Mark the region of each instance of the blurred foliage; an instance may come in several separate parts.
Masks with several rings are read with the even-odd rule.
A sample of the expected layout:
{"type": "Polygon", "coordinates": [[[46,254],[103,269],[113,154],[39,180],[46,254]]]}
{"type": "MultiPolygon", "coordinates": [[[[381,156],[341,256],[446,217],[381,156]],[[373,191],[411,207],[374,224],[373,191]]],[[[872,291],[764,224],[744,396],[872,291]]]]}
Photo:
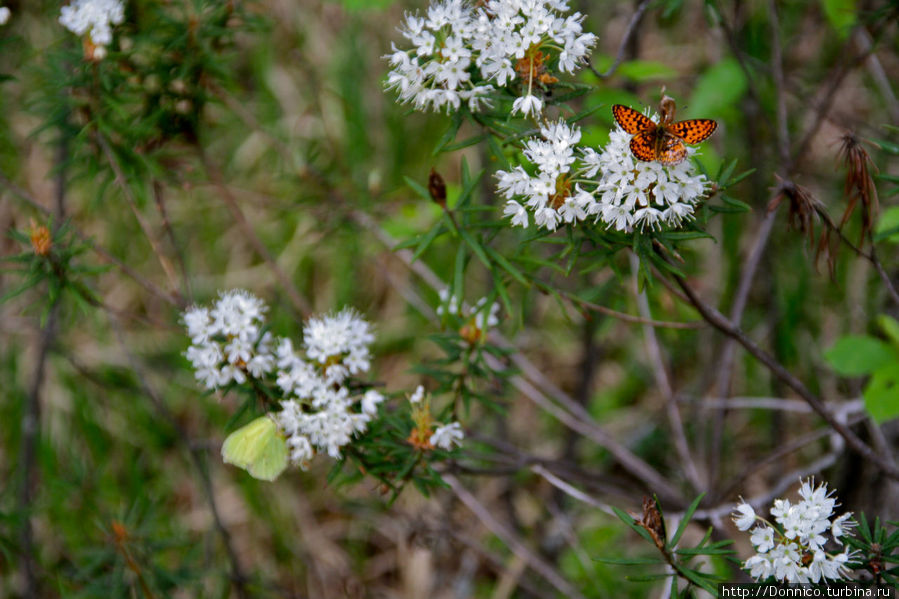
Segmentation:
{"type": "MultiPolygon", "coordinates": [[[[424,10],[424,3],[356,0],[235,2],[134,0],[103,62],[84,61],[80,40],[57,25],[58,2],[8,2],[14,17],[0,31],[0,172],[43,206],[53,206],[53,179],[66,181],[65,213],[52,223],[0,181],[0,223],[4,232],[0,363],[0,596],[22,596],[23,528],[31,521],[42,596],[307,597],[463,596],[546,597],[559,594],[445,490],[441,474],[451,473],[471,486],[496,517],[587,597],[643,597],[660,593],[659,583],[622,584],[631,570],[596,558],[659,563],[659,552],[616,520],[558,490],[531,469],[542,464],[607,502],[633,509],[647,490],[607,450],[566,428],[513,387],[512,350],[489,339],[472,343],[463,317],[429,318],[441,299],[406,270],[355,213],[367,214],[462,300],[502,304],[501,330],[561,390],[684,494],[669,510],[689,511],[694,492],[683,473],[640,326],[585,308],[585,301],[632,315],[640,311],[633,283],[642,282],[652,318],[685,323],[698,317],[656,280],[673,269],[685,275],[725,313],[732,306],[747,254],[783,166],[777,147],[777,88],[772,76],[771,16],[766,2],[653,1],[614,75],[601,79],[585,69],[571,89],[557,90],[553,109],[581,123],[584,142],[597,147],[608,139],[611,103],[654,107],[664,84],[688,116],[714,117],[721,127],[697,160],[719,187],[691,230],[652,237],[566,230],[550,235],[509,230],[493,192],[493,172],[521,160],[518,143],[503,145],[485,126],[523,139],[530,130],[501,112],[451,117],[410,112],[382,92],[384,61],[404,10],[424,10]],[[246,397],[199,392],[182,354],[188,343],[178,321],[182,307],[243,285],[269,301],[273,330],[300,330],[303,316],[261,252],[266,250],[316,312],[353,304],[377,324],[375,377],[394,398],[357,452],[265,484],[221,463],[219,449],[246,397]],[[432,391],[440,417],[457,414],[471,436],[462,452],[422,463],[410,446],[407,391],[422,381],[432,391]],[[35,501],[22,505],[25,416],[34,387],[40,330],[56,303],[60,312],[42,383],[35,501]],[[36,254],[28,224],[34,218],[52,228],[50,255],[36,254]],[[447,180],[447,210],[433,203],[425,185],[432,167],[447,180]],[[222,198],[232,192],[263,247],[254,245],[222,198]],[[652,242],[661,243],[676,265],[660,259],[652,242]],[[631,270],[630,251],[642,257],[642,269],[631,270]]],[[[790,229],[781,207],[740,327],[825,399],[864,396],[869,411],[895,445],[897,353],[894,318],[899,314],[870,265],[842,248],[831,277],[818,270],[804,234],[790,229]]],[[[896,106],[867,61],[857,61],[833,99],[833,109],[792,173],[834,215],[846,209],[836,141],[846,128],[868,141],[881,203],[873,241],[890,276],[897,278],[899,129],[886,127],[896,106]]],[[[872,42],[888,83],[899,80],[894,2],[778,2],[786,87],[787,130],[796,145],[813,119],[832,72],[856,51],[855,37],[884,25],[872,42]]],[[[704,498],[714,506],[774,485],[785,471],[803,468],[831,449],[825,435],[768,464],[766,458],[822,424],[808,414],[753,408],[723,415],[718,493],[704,498]]],[[[708,328],[655,330],[692,445],[708,460],[715,424],[710,409],[723,339],[708,328]]],[[[847,508],[896,519],[892,487],[852,458],[842,455],[824,472],[847,508]]],[[[601,39],[592,64],[601,73],[614,63],[635,3],[574,3],[601,39]]],[[[748,355],[739,352],[729,396],[786,398],[788,392],[748,355]]],[[[737,576],[702,523],[677,528],[683,545],[715,556],[707,571],[724,580],[737,576]]],[[[896,534],[876,522],[859,527],[865,551],[895,557],[896,534]]],[[[855,217],[844,228],[846,238],[856,240],[862,226],[855,217]]]]}

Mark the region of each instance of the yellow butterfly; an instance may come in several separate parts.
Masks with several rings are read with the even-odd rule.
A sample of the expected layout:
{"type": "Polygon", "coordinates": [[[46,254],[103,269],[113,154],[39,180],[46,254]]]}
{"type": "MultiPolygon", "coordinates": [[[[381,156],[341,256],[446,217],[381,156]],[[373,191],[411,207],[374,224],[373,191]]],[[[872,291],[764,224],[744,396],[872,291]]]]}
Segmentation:
{"type": "Polygon", "coordinates": [[[263,416],[235,431],[227,437],[222,447],[223,461],[244,469],[253,477],[261,480],[274,481],[288,465],[288,449],[286,441],[279,431],[277,425],[271,417],[263,416]]]}

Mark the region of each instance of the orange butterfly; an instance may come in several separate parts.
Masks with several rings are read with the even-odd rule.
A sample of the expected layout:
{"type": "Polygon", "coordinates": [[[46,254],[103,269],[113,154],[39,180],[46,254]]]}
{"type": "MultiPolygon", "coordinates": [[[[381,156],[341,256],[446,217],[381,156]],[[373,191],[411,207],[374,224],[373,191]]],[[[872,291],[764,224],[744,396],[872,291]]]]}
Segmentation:
{"type": "Polygon", "coordinates": [[[617,104],[612,107],[613,116],[624,131],[633,135],[629,146],[634,156],[641,161],[657,161],[664,165],[678,164],[686,158],[687,154],[686,144],[697,144],[711,136],[717,128],[717,122],[711,119],[694,119],[674,122],[675,104],[673,99],[665,95],[661,103],[661,117],[658,123],[653,122],[650,118],[631,108],[617,104]]]}

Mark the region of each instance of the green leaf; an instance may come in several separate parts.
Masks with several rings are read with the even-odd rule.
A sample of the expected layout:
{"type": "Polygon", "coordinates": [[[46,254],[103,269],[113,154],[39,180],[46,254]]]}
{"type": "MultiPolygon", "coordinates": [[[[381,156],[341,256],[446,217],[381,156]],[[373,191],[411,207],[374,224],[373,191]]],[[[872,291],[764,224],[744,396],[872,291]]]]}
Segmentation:
{"type": "Polygon", "coordinates": [[[875,371],[863,393],[866,410],[878,425],[899,416],[899,360],[875,371]]]}
{"type": "Polygon", "coordinates": [[[443,218],[435,224],[421,240],[412,257],[412,262],[415,262],[428,248],[436,238],[443,230],[443,218]]]}
{"type": "Polygon", "coordinates": [[[877,339],[867,336],[855,336],[851,335],[840,338],[832,348],[825,352],[824,357],[834,370],[842,376],[859,376],[869,374],[885,365],[896,361],[897,355],[888,345],[877,339]]]}
{"type": "Polygon", "coordinates": [[[893,343],[899,349],[899,321],[885,314],[879,316],[877,320],[879,325],[885,334],[893,343]]]}
{"type": "Polygon", "coordinates": [[[458,111],[453,114],[450,126],[438,142],[432,153],[432,156],[436,156],[445,150],[444,149],[448,144],[454,140],[460,128],[463,121],[462,112],[458,111]]]}
{"type": "Polygon", "coordinates": [[[641,526],[637,524],[633,517],[617,507],[611,506],[616,515],[626,524],[646,540],[654,545],[655,543],[647,530],[641,526]]]}
{"type": "Polygon", "coordinates": [[[752,210],[752,207],[746,203],[726,195],[722,195],[721,198],[722,202],[727,205],[734,208],[739,212],[748,212],[752,210]]]}
{"type": "Polygon", "coordinates": [[[747,82],[744,73],[735,59],[724,59],[710,67],[701,77],[697,83],[689,100],[686,104],[690,109],[691,116],[706,118],[713,118],[736,104],[747,90],[747,82]]]}
{"type": "Polygon", "coordinates": [[[845,37],[849,29],[856,23],[856,4],[855,0],[821,0],[823,9],[828,21],[831,25],[841,36],[845,37]]]}
{"type": "Polygon", "coordinates": [[[441,149],[444,152],[451,152],[475,145],[491,136],[489,133],[484,133],[470,138],[454,144],[447,145],[441,149]]]}
{"type": "Polygon", "coordinates": [[[669,543],[670,546],[676,546],[687,527],[696,509],[704,496],[704,493],[698,496],[690,505],[685,512],[683,517],[680,522],[676,531],[669,543]]]}
{"type": "Polygon", "coordinates": [[[424,199],[428,201],[433,201],[427,189],[423,186],[414,180],[408,177],[404,176],[404,179],[407,185],[420,196],[424,199]]]}
{"type": "Polygon", "coordinates": [[[646,82],[656,80],[668,80],[678,76],[677,70],[668,65],[658,61],[644,60],[632,60],[621,63],[617,72],[622,76],[637,82],[646,82]]]}
{"type": "Polygon", "coordinates": [[[663,565],[664,563],[661,559],[657,558],[592,558],[596,561],[603,563],[618,565],[663,565]]]}
{"type": "Polygon", "coordinates": [[[882,241],[888,241],[892,243],[899,243],[899,206],[895,206],[889,208],[882,213],[879,218],[877,223],[874,240],[877,242],[882,241]]]}
{"type": "Polygon", "coordinates": [[[871,139],[876,144],[883,150],[891,154],[895,155],[899,155],[899,144],[894,143],[889,141],[877,139],[871,139]]]}
{"type": "Polygon", "coordinates": [[[504,270],[509,273],[512,277],[524,286],[529,287],[530,283],[524,276],[519,269],[514,266],[501,254],[488,245],[485,245],[484,248],[493,260],[495,262],[504,270]]]}
{"type": "MultiPolygon", "coordinates": [[[[485,172],[483,169],[478,172],[476,176],[463,181],[465,185],[458,198],[453,205],[456,210],[463,208],[468,204],[472,197],[473,193],[477,187],[485,172]]],[[[466,163],[463,160],[463,166],[464,168],[466,163]]]]}
{"type": "Polygon", "coordinates": [[[704,231],[669,231],[660,233],[657,236],[658,238],[673,241],[683,241],[697,239],[714,239],[714,236],[704,231]]]}

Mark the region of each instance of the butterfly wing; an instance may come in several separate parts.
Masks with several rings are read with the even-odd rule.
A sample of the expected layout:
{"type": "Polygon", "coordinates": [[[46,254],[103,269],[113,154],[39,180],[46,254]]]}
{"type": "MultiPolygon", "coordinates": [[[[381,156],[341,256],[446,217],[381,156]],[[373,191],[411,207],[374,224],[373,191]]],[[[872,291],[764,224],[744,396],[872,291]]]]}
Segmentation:
{"type": "Polygon", "coordinates": [[[645,131],[634,135],[630,142],[630,149],[633,155],[639,160],[646,162],[650,162],[656,160],[656,151],[655,144],[656,138],[655,131],[645,131]]]}
{"type": "Polygon", "coordinates": [[[696,144],[703,141],[713,134],[717,127],[717,122],[711,119],[694,119],[690,120],[678,121],[667,126],[667,130],[679,137],[688,144],[696,144]]]}
{"type": "Polygon", "coordinates": [[[655,123],[649,118],[632,108],[617,104],[612,106],[612,112],[615,119],[625,132],[633,135],[650,128],[655,127],[655,123]]]}
{"type": "Polygon", "coordinates": [[[256,460],[253,461],[247,469],[250,475],[259,480],[273,481],[283,472],[287,465],[288,459],[288,450],[286,440],[275,430],[271,435],[264,440],[262,448],[256,460]]]}
{"type": "Polygon", "coordinates": [[[257,459],[262,448],[262,443],[267,434],[273,433],[276,426],[272,420],[266,417],[260,417],[230,434],[226,439],[222,447],[222,455],[224,463],[229,463],[241,468],[246,469],[257,459]]]}
{"type": "Polygon", "coordinates": [[[666,132],[662,140],[656,159],[660,163],[667,166],[675,165],[681,162],[686,158],[688,151],[686,146],[680,138],[666,132]]]}

